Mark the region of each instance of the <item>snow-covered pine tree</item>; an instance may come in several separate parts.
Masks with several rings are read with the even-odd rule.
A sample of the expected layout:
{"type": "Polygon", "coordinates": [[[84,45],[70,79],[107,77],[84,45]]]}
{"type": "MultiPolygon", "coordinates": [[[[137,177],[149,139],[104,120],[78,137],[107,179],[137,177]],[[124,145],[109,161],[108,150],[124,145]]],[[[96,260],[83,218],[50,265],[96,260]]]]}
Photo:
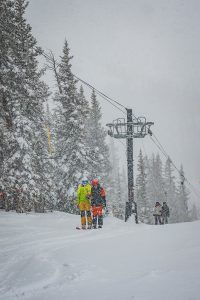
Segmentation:
{"type": "Polygon", "coordinates": [[[109,174],[109,186],[107,192],[109,200],[109,204],[108,208],[111,213],[112,210],[112,212],[115,217],[117,213],[118,201],[118,183],[119,163],[119,159],[117,154],[117,150],[116,148],[114,139],[110,137],[109,140],[109,154],[110,164],[111,168],[109,174]]]}
{"type": "Polygon", "coordinates": [[[165,163],[164,180],[165,192],[167,205],[169,206],[170,212],[170,216],[169,221],[170,223],[174,223],[178,222],[178,216],[179,212],[177,198],[177,190],[175,181],[175,177],[173,175],[173,170],[170,158],[168,158],[165,163]]]}
{"type": "MultiPolygon", "coordinates": [[[[56,187],[54,175],[54,172],[57,166],[57,161],[55,160],[54,149],[54,140],[55,140],[53,128],[53,117],[49,108],[49,105],[47,101],[46,106],[44,121],[45,134],[44,137],[45,144],[45,148],[48,149],[48,154],[47,152],[46,157],[43,158],[43,172],[45,175],[45,184],[43,188],[44,190],[43,196],[43,200],[45,203],[45,208],[52,211],[54,209],[56,202],[56,187]]],[[[38,202],[36,202],[35,205],[35,210],[40,210],[40,207],[38,207],[38,202]]]]}
{"type": "Polygon", "coordinates": [[[109,186],[107,191],[109,202],[108,210],[116,217],[122,219],[126,218],[125,217],[125,204],[128,200],[127,176],[127,175],[123,166],[121,171],[119,163],[119,155],[117,149],[117,147],[115,141],[116,140],[111,137],[110,136],[109,143],[109,154],[110,166],[111,166],[109,174],[109,186]]]}
{"type": "Polygon", "coordinates": [[[123,180],[122,176],[123,176],[120,172],[120,170],[118,170],[117,185],[117,216],[118,218],[123,220],[124,218],[125,220],[125,209],[124,192],[124,187],[126,190],[126,186],[123,186],[123,180]]]}
{"type": "MultiPolygon", "coordinates": [[[[12,131],[12,120],[10,99],[11,97],[12,86],[13,69],[10,56],[10,49],[13,42],[13,36],[14,26],[13,22],[14,16],[14,2],[12,1],[2,0],[0,3],[0,61],[0,123],[0,184],[1,192],[6,193],[8,186],[6,183],[6,167],[5,165],[9,158],[10,152],[13,151],[14,145],[12,131]]],[[[2,207],[8,210],[10,205],[9,206],[8,197],[4,197],[3,200],[2,207]]]]}
{"type": "MultiPolygon", "coordinates": [[[[150,159],[146,156],[144,157],[145,165],[146,165],[147,177],[146,193],[147,201],[151,207],[151,212],[153,212],[153,208],[155,204],[155,202],[157,198],[155,194],[156,194],[155,182],[154,178],[153,169],[153,165],[155,162],[155,155],[153,154],[151,159],[150,159]]],[[[151,213],[151,219],[150,223],[153,223],[153,217],[151,213]]]]}
{"type": "Polygon", "coordinates": [[[44,153],[43,141],[41,136],[43,112],[43,102],[48,96],[47,88],[41,80],[42,71],[38,71],[37,56],[41,54],[41,49],[36,45],[36,41],[31,32],[31,28],[24,17],[27,4],[25,0],[18,0],[14,1],[3,1],[3,5],[1,14],[10,16],[6,20],[3,29],[3,38],[6,46],[3,50],[3,64],[1,64],[2,82],[1,93],[3,108],[3,139],[5,155],[3,162],[3,174],[2,185],[7,194],[6,201],[6,209],[14,208],[21,210],[27,210],[31,209],[31,196],[36,189],[40,191],[42,163],[39,155],[44,153]],[[40,153],[36,150],[40,149],[40,153]]]}
{"type": "Polygon", "coordinates": [[[105,141],[106,137],[106,132],[101,124],[102,113],[101,115],[101,108],[98,101],[96,97],[95,91],[93,89],[91,97],[91,104],[90,113],[88,121],[88,129],[87,136],[86,140],[89,147],[89,156],[91,160],[90,165],[90,173],[92,178],[96,177],[100,179],[101,183],[105,186],[107,186],[108,179],[110,168],[109,153],[109,149],[105,141]]]}
{"type": "Polygon", "coordinates": [[[163,201],[166,201],[165,189],[164,188],[164,183],[162,167],[162,162],[158,153],[156,156],[153,153],[152,156],[149,160],[146,156],[145,158],[145,162],[147,167],[147,190],[146,188],[147,202],[150,208],[151,206],[151,215],[149,211],[149,218],[151,218],[151,223],[155,222],[154,221],[152,215],[154,206],[157,201],[161,203],[161,205],[163,201]]]}
{"type": "Polygon", "coordinates": [[[188,208],[189,196],[189,192],[186,187],[185,184],[185,180],[183,167],[182,164],[180,168],[179,177],[180,177],[178,186],[177,191],[177,201],[176,205],[177,209],[177,216],[178,222],[185,222],[189,221],[189,212],[188,208]]]}
{"type": "Polygon", "coordinates": [[[125,204],[128,200],[128,186],[127,175],[127,171],[126,171],[124,166],[122,166],[121,182],[121,189],[122,201],[124,208],[124,215],[125,213],[125,204]]]}
{"type": "Polygon", "coordinates": [[[142,152],[140,148],[138,159],[137,169],[136,184],[135,195],[137,204],[138,212],[138,216],[140,221],[145,223],[149,223],[150,221],[151,215],[150,217],[152,207],[149,207],[147,200],[147,173],[145,161],[142,152]]]}
{"type": "Polygon", "coordinates": [[[84,145],[85,153],[85,163],[81,172],[81,175],[87,177],[89,176],[88,180],[89,178],[90,180],[91,174],[89,174],[89,166],[92,161],[92,158],[90,158],[90,150],[89,146],[87,142],[88,124],[88,122],[90,114],[90,109],[89,102],[86,98],[84,94],[84,90],[81,84],[78,94],[78,105],[77,109],[79,110],[80,123],[80,127],[82,134],[82,140],[84,145]]]}
{"type": "Polygon", "coordinates": [[[80,178],[87,168],[89,161],[85,147],[85,122],[84,117],[86,117],[86,101],[85,101],[82,88],[80,93],[77,92],[77,82],[74,77],[71,70],[71,62],[72,56],[70,56],[69,49],[67,41],[64,42],[63,53],[57,74],[59,85],[56,93],[54,99],[57,102],[58,106],[55,113],[56,118],[55,131],[55,155],[59,157],[58,162],[58,167],[55,174],[55,179],[57,183],[58,200],[59,202],[59,209],[66,209],[71,212],[76,211],[74,199],[76,190],[78,186],[80,178]]]}
{"type": "Polygon", "coordinates": [[[154,170],[154,177],[156,188],[156,193],[158,201],[162,204],[162,202],[166,201],[166,193],[164,187],[163,171],[162,162],[160,158],[160,156],[157,152],[155,163],[154,170]]]}

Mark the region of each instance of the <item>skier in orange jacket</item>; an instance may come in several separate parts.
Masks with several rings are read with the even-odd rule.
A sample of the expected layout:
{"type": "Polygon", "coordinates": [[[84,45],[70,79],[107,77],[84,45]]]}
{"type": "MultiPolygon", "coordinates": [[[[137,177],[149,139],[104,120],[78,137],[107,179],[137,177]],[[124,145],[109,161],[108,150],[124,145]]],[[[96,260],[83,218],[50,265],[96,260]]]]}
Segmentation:
{"type": "Polygon", "coordinates": [[[103,214],[102,210],[106,207],[106,194],[104,188],[100,186],[99,181],[98,179],[93,179],[91,183],[92,184],[91,193],[91,197],[92,215],[93,215],[92,222],[94,230],[97,226],[98,223],[98,228],[102,228],[103,224],[103,214]]]}

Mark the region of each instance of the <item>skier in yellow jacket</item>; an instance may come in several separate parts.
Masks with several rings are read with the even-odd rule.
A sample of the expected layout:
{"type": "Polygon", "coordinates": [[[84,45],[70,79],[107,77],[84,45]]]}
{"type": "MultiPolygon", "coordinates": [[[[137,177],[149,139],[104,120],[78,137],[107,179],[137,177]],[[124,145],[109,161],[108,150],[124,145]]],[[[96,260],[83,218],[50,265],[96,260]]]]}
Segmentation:
{"type": "Polygon", "coordinates": [[[81,221],[82,229],[86,229],[86,214],[87,216],[87,221],[88,229],[91,229],[92,223],[91,213],[90,210],[91,206],[90,203],[91,187],[87,180],[85,179],[86,180],[82,180],[82,182],[77,191],[77,204],[79,208],[81,216],[81,221]]]}

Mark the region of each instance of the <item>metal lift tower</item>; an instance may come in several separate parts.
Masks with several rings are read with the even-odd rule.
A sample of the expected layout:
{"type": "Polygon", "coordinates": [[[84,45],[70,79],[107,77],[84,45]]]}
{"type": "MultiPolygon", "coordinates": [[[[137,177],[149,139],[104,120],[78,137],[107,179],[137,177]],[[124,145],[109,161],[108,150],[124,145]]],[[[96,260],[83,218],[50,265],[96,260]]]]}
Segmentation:
{"type": "Polygon", "coordinates": [[[148,134],[152,135],[150,128],[154,123],[152,122],[147,122],[145,117],[133,118],[132,109],[126,109],[127,113],[127,121],[123,118],[119,118],[113,121],[114,122],[105,125],[109,127],[108,134],[112,137],[119,139],[126,139],[127,143],[127,164],[128,186],[128,201],[126,202],[125,213],[125,223],[133,212],[135,215],[135,220],[137,224],[138,222],[137,204],[134,199],[134,183],[133,160],[133,138],[144,138],[148,134]],[[134,209],[132,208],[134,204],[134,209]]]}

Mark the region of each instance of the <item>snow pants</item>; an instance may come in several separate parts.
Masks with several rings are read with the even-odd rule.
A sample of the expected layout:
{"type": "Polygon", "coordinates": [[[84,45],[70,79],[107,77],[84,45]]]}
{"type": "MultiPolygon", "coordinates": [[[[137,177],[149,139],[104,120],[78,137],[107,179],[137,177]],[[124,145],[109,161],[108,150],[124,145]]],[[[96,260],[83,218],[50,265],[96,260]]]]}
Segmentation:
{"type": "Polygon", "coordinates": [[[156,224],[157,226],[158,222],[160,223],[158,224],[162,224],[161,216],[160,215],[156,215],[154,216],[155,218],[155,226],[156,224]]]}
{"type": "Polygon", "coordinates": [[[162,224],[168,224],[168,216],[162,216],[162,224]]]}
{"type": "Polygon", "coordinates": [[[90,210],[91,206],[89,202],[83,202],[85,201],[81,202],[80,201],[79,206],[81,217],[81,225],[86,225],[86,215],[87,217],[87,223],[88,225],[92,225],[92,221],[91,214],[90,210]]]}
{"type": "Polygon", "coordinates": [[[98,222],[98,226],[102,226],[103,224],[103,218],[102,209],[102,205],[98,205],[100,206],[92,206],[92,211],[93,217],[92,221],[93,227],[96,227],[98,222]]]}

